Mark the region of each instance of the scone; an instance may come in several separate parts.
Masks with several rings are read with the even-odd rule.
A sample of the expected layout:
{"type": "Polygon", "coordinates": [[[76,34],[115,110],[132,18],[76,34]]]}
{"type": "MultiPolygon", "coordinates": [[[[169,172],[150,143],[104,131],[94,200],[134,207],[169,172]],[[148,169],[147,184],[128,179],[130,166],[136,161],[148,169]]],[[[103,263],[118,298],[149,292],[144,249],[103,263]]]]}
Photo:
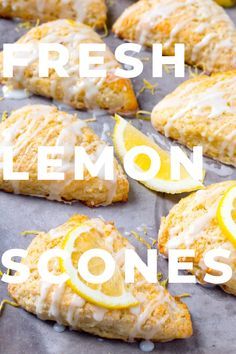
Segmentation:
{"type": "Polygon", "coordinates": [[[236,248],[221,231],[216,214],[219,203],[223,195],[231,186],[235,185],[236,181],[228,181],[212,185],[203,190],[198,191],[183,199],[176,205],[171,210],[168,216],[162,218],[158,239],[158,246],[161,254],[168,256],[168,250],[173,249],[195,249],[195,257],[193,263],[193,269],[192,273],[196,276],[199,282],[202,283],[207,270],[207,272],[214,275],[213,271],[207,268],[204,262],[203,258],[206,252],[218,248],[225,249],[231,251],[230,258],[221,261],[228,264],[233,269],[233,275],[231,280],[220,286],[227,292],[236,296],[236,248]]]}
{"type": "Polygon", "coordinates": [[[230,72],[218,73],[211,76],[199,76],[193,79],[187,81],[180,85],[175,91],[168,95],[154,107],[151,117],[153,127],[166,136],[176,140],[189,148],[199,145],[203,147],[204,154],[212,158],[231,165],[236,166],[236,70],[230,72]]]}
{"type": "MultiPolygon", "coordinates": [[[[114,309],[99,306],[80,297],[68,281],[60,285],[52,285],[41,280],[37,268],[39,258],[43,252],[56,248],[64,248],[65,238],[69,231],[80,226],[89,228],[89,232],[79,234],[74,244],[74,264],[77,264],[77,252],[80,252],[80,247],[89,251],[89,240],[96,240],[97,247],[101,247],[112,255],[124,280],[124,250],[132,247],[124,237],[118,232],[113,223],[106,222],[100,219],[89,219],[85,216],[76,215],[62,225],[48,233],[42,233],[33,240],[29,247],[27,257],[21,261],[30,268],[30,276],[23,284],[9,284],[9,293],[17,303],[26,310],[35,314],[42,319],[56,321],[75,330],[80,330],[106,338],[119,339],[123,340],[148,339],[156,341],[168,341],[178,338],[186,338],[192,335],[191,319],[186,305],[176,298],[172,297],[166,289],[158,284],[149,284],[138,272],[134,284],[124,284],[126,291],[138,301],[137,305],[128,308],[114,309]]],[[[48,270],[59,276],[62,270],[58,261],[54,258],[49,264],[48,270]]],[[[117,281],[115,288],[124,290],[117,281]]],[[[105,295],[108,290],[102,289],[105,295]]]]}
{"type": "Polygon", "coordinates": [[[106,22],[106,14],[107,10],[105,0],[51,0],[46,1],[28,0],[0,0],[0,16],[8,18],[21,18],[27,20],[40,20],[40,22],[46,22],[61,18],[75,20],[86,24],[92,27],[103,28],[106,22]]]}
{"type": "Polygon", "coordinates": [[[113,28],[114,33],[125,40],[138,42],[147,46],[151,46],[155,43],[163,43],[163,55],[174,55],[174,47],[175,43],[185,43],[185,60],[187,64],[196,66],[208,72],[224,71],[236,68],[236,31],[234,25],[224,10],[212,0],[141,0],[127,8],[117,21],[113,28]]]}
{"type": "MultiPolygon", "coordinates": [[[[105,52],[91,52],[90,55],[100,56],[104,56],[104,64],[96,64],[90,65],[90,69],[97,70],[106,69],[107,73],[106,78],[80,78],[79,71],[79,45],[82,43],[104,43],[98,34],[94,32],[91,28],[83,24],[72,21],[64,20],[56,20],[31,29],[28,33],[21,37],[17,43],[25,43],[35,45],[35,50],[31,53],[28,67],[16,67],[14,71],[14,77],[9,79],[3,79],[2,63],[2,52],[0,55],[0,81],[14,88],[23,88],[36,94],[48,97],[72,106],[77,109],[88,109],[97,108],[106,109],[112,112],[119,112],[125,114],[130,114],[135,113],[138,107],[137,102],[130,80],[118,77],[114,74],[119,65],[111,51],[107,48],[105,52]],[[38,55],[37,48],[39,43],[58,43],[64,45],[67,49],[69,53],[69,62],[63,67],[70,77],[59,77],[53,68],[49,70],[49,77],[40,78],[38,72],[38,55]]],[[[49,54],[50,59],[55,58],[55,52],[49,54]]]]}
{"type": "MultiPolygon", "coordinates": [[[[110,181],[104,180],[101,172],[98,177],[92,177],[85,167],[84,180],[74,180],[74,146],[82,146],[90,156],[92,161],[96,161],[102,151],[106,145],[83,121],[79,120],[76,116],[60,111],[55,106],[37,105],[30,106],[26,106],[13,112],[10,117],[0,124],[0,146],[12,146],[14,155],[14,172],[30,172],[29,180],[23,181],[15,181],[3,180],[3,176],[2,163],[0,166],[0,189],[10,193],[21,194],[43,197],[52,200],[71,202],[77,200],[81,201],[90,206],[107,205],[113,202],[124,201],[128,200],[128,195],[129,185],[126,177],[120,165],[114,159],[114,180],[110,181]],[[38,176],[37,159],[39,146],[64,146],[65,150],[63,155],[58,157],[62,159],[62,167],[57,167],[56,172],[64,172],[66,178],[62,181],[46,181],[38,180],[38,176]]],[[[3,162],[3,154],[0,154],[0,161],[3,162]]],[[[49,171],[54,170],[49,167],[49,171]]]]}

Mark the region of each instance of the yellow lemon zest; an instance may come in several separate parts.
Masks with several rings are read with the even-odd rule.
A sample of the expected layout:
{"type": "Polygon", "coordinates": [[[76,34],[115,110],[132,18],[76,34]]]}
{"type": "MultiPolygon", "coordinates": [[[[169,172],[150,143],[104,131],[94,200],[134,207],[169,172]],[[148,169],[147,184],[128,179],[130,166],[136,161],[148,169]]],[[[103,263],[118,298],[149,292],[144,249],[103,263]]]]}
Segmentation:
{"type": "Polygon", "coordinates": [[[158,86],[158,84],[153,84],[147,80],[145,79],[143,79],[143,82],[144,86],[139,90],[139,94],[140,94],[147,90],[148,91],[150,91],[153,96],[155,92],[155,91],[158,86]]]}
{"type": "MultiPolygon", "coordinates": [[[[60,260],[60,266],[63,272],[67,273],[69,276],[67,283],[73,291],[89,302],[102,307],[110,309],[119,309],[132,307],[137,305],[139,303],[126,287],[123,276],[118,266],[117,266],[111,279],[102,284],[91,284],[85,281],[79,274],[76,267],[80,257],[86,250],[97,248],[106,249],[106,245],[105,238],[100,236],[90,224],[85,222],[68,233],[64,239],[61,247],[66,251],[69,256],[67,260],[60,260]]],[[[89,262],[89,267],[97,274],[102,270],[104,265],[99,258],[95,257],[89,262]]]]}
{"type": "Polygon", "coordinates": [[[107,26],[105,22],[104,27],[104,34],[100,35],[101,38],[105,38],[109,35],[109,31],[107,26]]]}
{"type": "Polygon", "coordinates": [[[4,111],[1,118],[2,122],[6,120],[8,117],[8,112],[6,111],[4,111]]]}
{"type": "Polygon", "coordinates": [[[149,121],[151,120],[151,113],[150,111],[140,110],[138,112],[137,110],[136,117],[137,119],[149,121]]]}
{"type": "Polygon", "coordinates": [[[41,232],[42,234],[42,231],[32,230],[26,230],[20,233],[20,235],[24,236],[31,235],[35,235],[35,236],[40,234],[41,232]]]}
{"type": "Polygon", "coordinates": [[[4,309],[6,304],[7,304],[14,307],[19,307],[19,306],[18,304],[7,299],[3,299],[0,304],[0,317],[2,314],[4,309]]]}
{"type": "Polygon", "coordinates": [[[143,238],[135,231],[130,231],[130,232],[136,239],[138,241],[144,245],[149,249],[151,249],[151,245],[143,238]]]}

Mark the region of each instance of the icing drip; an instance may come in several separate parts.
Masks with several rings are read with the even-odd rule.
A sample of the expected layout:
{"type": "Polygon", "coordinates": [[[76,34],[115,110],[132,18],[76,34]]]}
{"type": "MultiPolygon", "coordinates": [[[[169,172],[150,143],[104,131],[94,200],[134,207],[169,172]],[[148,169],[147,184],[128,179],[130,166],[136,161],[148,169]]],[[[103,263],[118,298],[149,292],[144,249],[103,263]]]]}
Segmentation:
{"type": "Polygon", "coordinates": [[[155,346],[153,342],[149,341],[142,341],[139,346],[140,350],[144,352],[150,352],[154,350],[155,346]]]}
{"type": "Polygon", "coordinates": [[[51,283],[45,282],[41,282],[40,295],[37,301],[36,306],[36,314],[39,318],[43,319],[42,312],[44,307],[45,301],[52,286],[51,283]]]}
{"type": "Polygon", "coordinates": [[[158,327],[161,328],[165,323],[168,317],[168,315],[164,316],[161,318],[156,318],[156,322],[151,331],[149,326],[147,331],[143,328],[148,319],[152,316],[152,314],[154,311],[161,303],[166,302],[171,305],[171,303],[170,299],[166,297],[167,296],[163,294],[163,290],[164,291],[162,287],[158,285],[158,288],[159,292],[156,297],[156,298],[146,303],[143,309],[136,317],[135,325],[134,326],[131,332],[130,336],[130,340],[132,340],[136,338],[143,338],[147,340],[153,338],[153,336],[159,331],[158,327]]]}
{"type": "Polygon", "coordinates": [[[186,228],[183,232],[179,233],[177,237],[174,237],[168,241],[168,248],[178,248],[178,246],[185,245],[187,249],[188,248],[194,243],[194,241],[198,239],[200,234],[206,229],[213,218],[215,217],[218,204],[217,202],[217,205],[209,210],[203,215],[192,222],[187,229],[186,228]]]}
{"type": "Polygon", "coordinates": [[[60,318],[60,305],[61,299],[63,295],[65,288],[65,283],[62,284],[57,286],[56,286],[54,291],[52,295],[52,300],[51,305],[49,311],[49,315],[54,317],[59,324],[61,323],[60,318]]]}

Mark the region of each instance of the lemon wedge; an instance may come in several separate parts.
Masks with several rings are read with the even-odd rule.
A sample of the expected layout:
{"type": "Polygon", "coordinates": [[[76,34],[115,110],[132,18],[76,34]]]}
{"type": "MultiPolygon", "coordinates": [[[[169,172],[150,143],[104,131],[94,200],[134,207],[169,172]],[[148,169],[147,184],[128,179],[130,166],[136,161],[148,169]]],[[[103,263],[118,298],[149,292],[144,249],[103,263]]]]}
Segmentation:
{"type": "Polygon", "coordinates": [[[217,216],[220,227],[221,228],[223,232],[227,237],[234,245],[236,248],[236,193],[236,183],[235,185],[226,191],[219,204],[217,211],[217,216]]]}
{"type": "MultiPolygon", "coordinates": [[[[98,232],[95,228],[88,224],[85,223],[77,227],[67,234],[63,242],[62,248],[67,252],[68,257],[60,262],[62,270],[69,275],[69,279],[67,283],[76,293],[89,302],[96,305],[109,309],[117,309],[128,308],[137,305],[138,301],[133,296],[126,288],[123,276],[118,266],[116,266],[115,272],[110,280],[102,284],[92,284],[85,281],[78,272],[78,262],[81,255],[86,251],[97,248],[106,250],[106,237],[98,232]]],[[[104,269],[104,263],[102,259],[94,256],[90,261],[88,266],[89,270],[92,275],[100,275],[104,269]]]]}
{"type": "Polygon", "coordinates": [[[224,7],[232,7],[236,5],[236,0],[215,0],[218,4],[224,7]]]}
{"type": "MultiPolygon", "coordinates": [[[[203,188],[203,184],[199,181],[192,179],[184,168],[181,166],[181,179],[177,181],[171,180],[171,169],[170,156],[168,152],[162,149],[150,139],[137,129],[130,124],[119,115],[115,115],[116,122],[113,135],[113,143],[117,154],[121,161],[123,161],[125,154],[132,148],[138,146],[147,146],[152,148],[158,152],[161,162],[161,166],[159,172],[153,179],[146,181],[141,181],[145,186],[152,190],[165,193],[174,194],[191,191],[203,188]]],[[[136,166],[143,171],[149,170],[151,161],[147,155],[141,154],[135,159],[136,166]]]]}

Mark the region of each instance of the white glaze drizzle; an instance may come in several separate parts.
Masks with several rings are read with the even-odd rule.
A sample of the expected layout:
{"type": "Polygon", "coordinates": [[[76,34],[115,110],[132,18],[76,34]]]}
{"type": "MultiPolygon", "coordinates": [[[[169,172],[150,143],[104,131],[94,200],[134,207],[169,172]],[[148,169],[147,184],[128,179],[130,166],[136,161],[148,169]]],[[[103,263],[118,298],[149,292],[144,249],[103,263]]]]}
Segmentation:
{"type": "Polygon", "coordinates": [[[159,285],[157,285],[158,287],[159,292],[155,298],[146,303],[142,311],[138,315],[134,314],[136,315],[136,320],[133,328],[130,334],[130,340],[132,340],[136,338],[143,338],[147,340],[153,338],[154,336],[160,329],[165,323],[168,317],[168,315],[156,319],[156,322],[151,331],[149,327],[147,331],[143,327],[147,321],[151,316],[154,310],[163,303],[166,303],[170,305],[172,302],[169,298],[167,294],[164,294],[164,289],[159,285]]]}
{"type": "MultiPolygon", "coordinates": [[[[182,29],[191,29],[193,34],[202,34],[202,38],[200,40],[191,50],[192,51],[191,58],[193,62],[196,62],[203,49],[212,43],[217,36],[217,41],[215,41],[214,45],[211,49],[211,58],[208,58],[210,62],[208,69],[211,70],[211,66],[213,66],[219,52],[219,50],[230,48],[234,51],[235,41],[231,40],[235,37],[235,28],[233,23],[224,11],[217,5],[213,4],[211,0],[150,0],[149,2],[151,7],[141,18],[136,29],[136,38],[140,43],[145,44],[151,42],[153,28],[170,17],[174,17],[177,12],[180,17],[185,12],[190,12],[186,16],[171,29],[168,40],[163,43],[164,48],[168,48],[176,42],[178,33],[179,34],[182,29]],[[216,30],[216,25],[219,23],[224,23],[227,29],[222,32],[216,30]],[[198,24],[196,28],[194,24],[198,24]],[[190,11],[191,7],[193,11],[190,11]]],[[[132,6],[130,10],[127,10],[126,14],[127,16],[129,11],[132,11],[132,6]]],[[[154,35],[158,36],[158,32],[154,35]]],[[[160,33],[160,40],[162,35],[160,33]]]]}
{"type": "MultiPolygon", "coordinates": [[[[42,17],[46,15],[51,15],[52,10],[53,8],[55,18],[73,18],[77,21],[83,22],[89,15],[89,9],[94,0],[36,0],[30,2],[31,9],[30,13],[35,13],[35,16],[42,17]]],[[[16,12],[16,15],[20,11],[27,11],[26,6],[26,2],[22,0],[13,1],[11,0],[2,0],[2,6],[4,7],[11,6],[12,10],[16,12]]]]}
{"type": "Polygon", "coordinates": [[[9,99],[21,100],[29,97],[33,95],[28,91],[25,89],[12,89],[11,87],[4,85],[2,88],[3,96],[4,98],[9,99]]]}
{"type": "MultiPolygon", "coordinates": [[[[79,45],[82,43],[103,43],[100,37],[89,27],[79,23],[73,25],[70,21],[64,20],[58,20],[52,25],[44,24],[38,28],[45,28],[45,34],[39,41],[35,39],[34,33],[39,29],[35,28],[28,32],[26,36],[20,39],[20,43],[29,43],[32,47],[32,53],[29,54],[28,61],[29,65],[38,60],[38,43],[62,43],[69,50],[69,58],[68,62],[64,67],[65,71],[68,73],[69,77],[59,78],[57,77],[50,80],[50,97],[56,98],[56,92],[59,86],[63,96],[62,101],[65,103],[70,105],[73,100],[78,100],[78,97],[82,98],[87,109],[98,107],[97,106],[96,99],[100,89],[106,78],[80,78],[79,71],[79,45]]],[[[98,52],[92,52],[92,55],[99,56],[104,55],[104,64],[94,64],[90,65],[90,69],[95,69],[97,70],[106,69],[108,73],[112,74],[119,65],[115,59],[113,54],[107,49],[104,53],[98,52]]],[[[16,67],[15,70],[13,79],[9,80],[10,84],[16,82],[24,85],[25,79],[24,75],[25,67],[16,67]]],[[[38,83],[38,75],[34,75],[30,80],[29,89],[33,85],[38,83]]],[[[113,80],[118,80],[119,78],[114,76],[113,80]]]]}
{"type": "Polygon", "coordinates": [[[153,342],[149,341],[144,340],[146,341],[141,341],[139,345],[140,350],[143,352],[152,352],[154,350],[155,346],[153,342]]]}
{"type": "MultiPolygon", "coordinates": [[[[194,119],[202,116],[209,120],[222,117],[223,114],[227,117],[226,122],[213,132],[214,136],[218,136],[220,132],[224,130],[227,126],[231,126],[236,112],[236,93],[235,89],[236,85],[236,75],[232,75],[231,77],[219,80],[212,85],[198,93],[194,93],[194,90],[202,83],[197,81],[189,83],[183,90],[176,91],[176,95],[173,96],[169,95],[154,108],[159,111],[167,109],[170,107],[174,108],[174,114],[168,119],[164,129],[165,136],[169,137],[171,134],[171,130],[175,121],[184,117],[188,112],[194,119]]],[[[232,130],[229,134],[225,136],[220,151],[221,155],[224,156],[226,149],[230,156],[234,156],[235,152],[236,142],[233,138],[236,136],[236,130],[232,130]]],[[[211,143],[211,137],[209,137],[209,143],[211,143]]]]}
{"type": "MultiPolygon", "coordinates": [[[[61,201],[61,195],[65,189],[74,179],[74,148],[78,139],[83,133],[83,128],[87,127],[86,123],[69,114],[61,114],[52,107],[51,106],[35,106],[34,109],[27,112],[27,107],[17,111],[19,116],[16,122],[4,130],[0,136],[0,146],[12,146],[15,158],[23,149],[25,154],[27,154],[30,141],[40,133],[40,132],[48,127],[48,131],[45,135],[43,141],[41,142],[41,146],[46,146],[49,140],[50,135],[53,134],[55,127],[55,122],[50,128],[50,122],[55,120],[55,114],[57,114],[57,123],[61,125],[62,128],[56,142],[55,146],[64,146],[64,154],[62,157],[62,167],[57,169],[57,171],[66,173],[64,181],[52,181],[50,184],[50,193],[47,199],[61,201]]],[[[114,181],[106,181],[103,172],[99,173],[98,177],[106,187],[107,191],[106,200],[103,205],[107,205],[111,203],[116,193],[117,183],[117,171],[114,164],[114,181]]],[[[95,152],[89,155],[94,163],[99,156],[101,152],[106,145],[101,140],[97,140],[93,143],[92,143],[85,148],[88,153],[94,143],[95,152]]],[[[11,181],[14,193],[19,193],[19,181],[11,181]]],[[[36,156],[35,159],[32,158],[28,166],[29,170],[36,162],[36,156]]],[[[15,164],[15,170],[19,170],[22,162],[18,160],[18,164],[15,164]]],[[[2,162],[3,152],[0,152],[0,162],[2,162]]],[[[2,167],[0,164],[0,171],[2,167]]]]}

